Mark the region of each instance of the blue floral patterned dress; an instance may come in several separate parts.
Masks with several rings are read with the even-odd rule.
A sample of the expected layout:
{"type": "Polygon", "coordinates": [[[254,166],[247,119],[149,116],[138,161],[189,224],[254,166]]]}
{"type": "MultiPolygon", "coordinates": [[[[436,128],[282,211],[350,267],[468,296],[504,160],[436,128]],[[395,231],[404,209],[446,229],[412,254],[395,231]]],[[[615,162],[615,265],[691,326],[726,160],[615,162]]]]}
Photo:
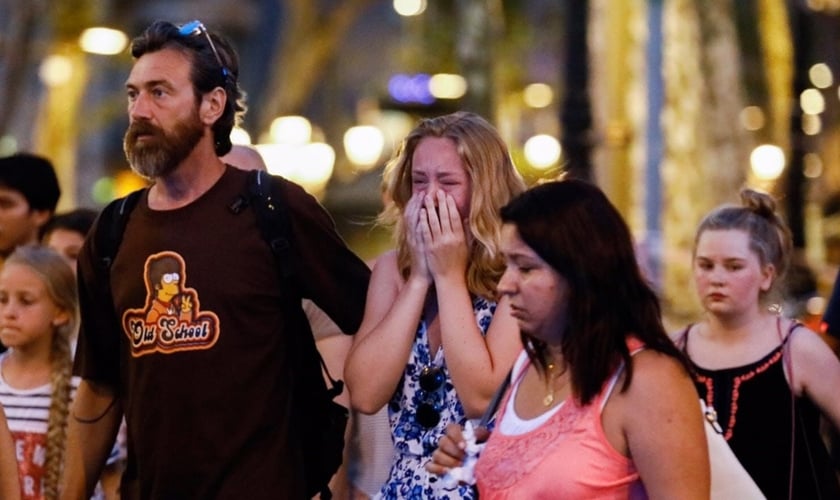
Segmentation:
{"type": "MultiPolygon", "coordinates": [[[[475,495],[471,486],[446,487],[439,476],[428,473],[425,468],[448,424],[454,421],[462,425],[466,422],[462,405],[457,396],[446,366],[442,348],[433,356],[430,350],[426,322],[421,320],[401,383],[389,403],[388,412],[395,449],[395,461],[390,471],[389,477],[376,499],[437,499],[441,500],[456,499],[472,499],[475,495]],[[445,378],[441,388],[434,391],[426,391],[420,387],[420,374],[424,367],[440,367],[445,378]],[[441,417],[433,427],[427,428],[418,423],[416,409],[423,405],[431,405],[441,417]]],[[[476,321],[483,335],[486,334],[497,304],[481,298],[474,298],[473,305],[476,321]]]]}

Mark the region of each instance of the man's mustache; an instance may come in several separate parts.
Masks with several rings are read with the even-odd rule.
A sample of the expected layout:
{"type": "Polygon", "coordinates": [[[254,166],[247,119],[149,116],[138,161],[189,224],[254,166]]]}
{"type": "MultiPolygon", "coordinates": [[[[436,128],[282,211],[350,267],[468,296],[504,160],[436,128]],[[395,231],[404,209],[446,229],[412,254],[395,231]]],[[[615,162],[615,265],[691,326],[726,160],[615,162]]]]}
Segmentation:
{"type": "Polygon", "coordinates": [[[157,137],[163,137],[164,135],[161,129],[146,121],[138,121],[130,124],[126,134],[127,141],[133,144],[140,135],[149,135],[157,137]]]}

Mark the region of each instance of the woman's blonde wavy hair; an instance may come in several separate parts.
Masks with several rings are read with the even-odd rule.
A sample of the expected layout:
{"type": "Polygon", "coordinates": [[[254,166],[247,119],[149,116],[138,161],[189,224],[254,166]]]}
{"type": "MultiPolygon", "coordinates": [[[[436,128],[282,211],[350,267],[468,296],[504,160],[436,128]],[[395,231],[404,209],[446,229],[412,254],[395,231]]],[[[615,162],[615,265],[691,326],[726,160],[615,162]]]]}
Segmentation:
{"type": "Polygon", "coordinates": [[[78,302],[75,276],[69,265],[51,248],[33,245],[19,246],[8,258],[4,265],[18,264],[26,266],[40,276],[51,299],[58,307],[68,312],[69,322],[54,328],[50,355],[52,392],[48,418],[48,422],[44,485],[44,497],[51,500],[57,498],[64,463],[68,418],[72,387],[71,382],[72,372],[71,339],[75,337],[79,321],[78,302]]]}
{"type": "Polygon", "coordinates": [[[495,300],[497,296],[496,286],[504,270],[504,262],[499,250],[501,226],[498,210],[526,188],[523,180],[514,165],[507,147],[494,127],[479,115],[469,112],[456,112],[448,115],[422,120],[403,141],[395,155],[387,164],[383,176],[386,198],[391,200],[379,215],[378,222],[392,228],[397,252],[398,265],[402,276],[406,279],[410,271],[410,257],[403,214],[405,207],[412,195],[412,164],[414,152],[422,139],[430,137],[451,139],[464,164],[471,183],[471,203],[467,229],[471,235],[467,273],[467,287],[472,294],[495,300]]]}

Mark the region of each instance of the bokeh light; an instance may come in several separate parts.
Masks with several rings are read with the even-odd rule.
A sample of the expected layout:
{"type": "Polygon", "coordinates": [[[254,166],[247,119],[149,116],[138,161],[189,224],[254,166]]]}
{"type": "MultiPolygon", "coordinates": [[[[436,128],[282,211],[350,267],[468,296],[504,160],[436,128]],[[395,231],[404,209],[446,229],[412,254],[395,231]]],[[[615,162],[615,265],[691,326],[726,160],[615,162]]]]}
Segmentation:
{"type": "Polygon", "coordinates": [[[780,176],[785,166],[785,158],[783,150],[778,146],[770,144],[764,144],[755,148],[750,155],[750,163],[752,171],[758,179],[765,180],[775,180],[780,176]]]}
{"type": "Polygon", "coordinates": [[[524,151],[526,159],[534,168],[542,170],[557,164],[560,158],[562,150],[559,141],[552,136],[545,134],[540,134],[530,138],[525,142],[524,151]]]}

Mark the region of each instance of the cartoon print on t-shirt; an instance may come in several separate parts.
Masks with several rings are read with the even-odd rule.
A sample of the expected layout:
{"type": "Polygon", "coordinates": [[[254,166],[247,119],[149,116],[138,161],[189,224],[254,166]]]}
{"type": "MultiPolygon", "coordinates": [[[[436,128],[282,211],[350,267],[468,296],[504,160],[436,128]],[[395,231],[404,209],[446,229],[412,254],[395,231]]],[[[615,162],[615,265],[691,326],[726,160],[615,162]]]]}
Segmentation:
{"type": "Polygon", "coordinates": [[[156,352],[169,354],[180,351],[209,349],[218,340],[219,330],[219,319],[214,313],[201,311],[197,291],[186,287],[186,266],[182,257],[177,253],[165,251],[150,256],[146,261],[144,269],[144,279],[147,292],[146,306],[141,309],[128,309],[123,316],[123,329],[128,337],[133,358],[156,352]]]}

